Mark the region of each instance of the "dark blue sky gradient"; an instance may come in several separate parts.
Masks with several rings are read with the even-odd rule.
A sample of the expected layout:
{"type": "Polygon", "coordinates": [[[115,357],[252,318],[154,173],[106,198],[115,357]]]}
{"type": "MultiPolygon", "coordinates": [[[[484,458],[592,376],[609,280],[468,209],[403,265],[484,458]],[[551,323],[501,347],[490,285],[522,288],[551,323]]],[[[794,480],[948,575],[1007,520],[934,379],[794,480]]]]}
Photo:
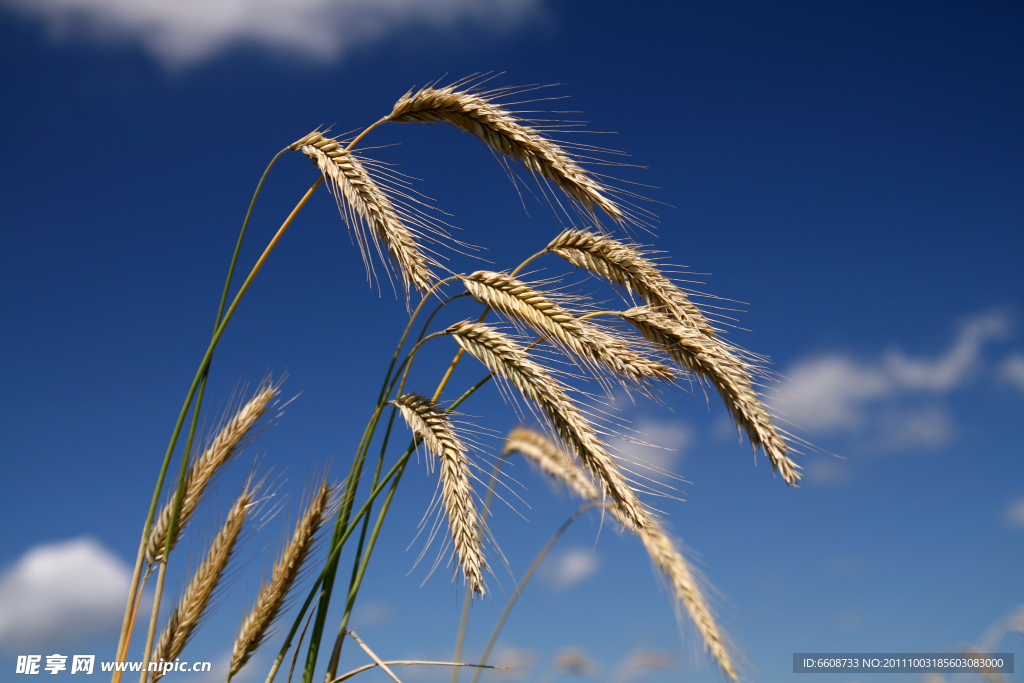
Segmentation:
{"type": "MultiPolygon", "coordinates": [[[[744,303],[735,341],[773,359],[782,373],[809,359],[837,353],[868,368],[891,349],[934,360],[953,346],[964,321],[993,312],[1008,321],[1005,333],[986,343],[965,379],[945,393],[893,395],[861,428],[806,433],[821,448],[846,456],[844,480],[789,489],[744,445],[720,436],[721,402],[682,393],[668,403],[692,437],[677,465],[686,504],[670,504],[675,531],[701,555],[704,571],[725,596],[725,616],[763,682],[788,680],[793,651],[943,651],[972,640],[1023,599],[1024,530],[1003,520],[1007,504],[1024,496],[1020,435],[1024,393],[998,378],[1003,360],[1024,351],[1020,313],[1024,300],[1024,11],[1019,3],[623,3],[559,0],[515,27],[403,28],[332,63],[313,62],[248,44],[186,70],[169,71],[131,43],[52,39],[32,21],[0,12],[3,160],[0,166],[0,286],[4,324],[0,330],[0,451],[4,464],[0,569],[37,544],[90,534],[130,564],[172,424],[209,337],[226,266],[256,180],[275,152],[319,125],[345,132],[376,121],[410,86],[482,72],[501,72],[494,85],[559,83],[542,109],[582,111],[590,131],[616,131],[613,135],[566,134],[566,138],[629,152],[634,167],[612,171],[655,201],[656,235],[636,234],[700,275],[701,290],[744,303]],[[884,448],[871,429],[921,408],[941,410],[953,426],[935,447],[884,448]]],[[[296,495],[311,465],[333,457],[335,475],[345,472],[406,316],[402,299],[368,288],[360,257],[326,192],[320,191],[298,218],[251,288],[218,348],[207,396],[211,423],[236,384],[287,371],[286,396],[301,394],[223,481],[218,496],[225,502],[257,451],[296,495]]],[[[526,592],[506,630],[506,645],[539,650],[538,681],[560,646],[586,646],[608,675],[632,647],[660,647],[685,660],[670,610],[638,546],[605,527],[597,544],[601,570],[561,593],[539,583],[526,592]]],[[[525,205],[485,148],[452,128],[388,125],[369,134],[365,146],[401,144],[369,153],[410,175],[497,269],[510,268],[545,245],[561,226],[547,209],[527,195],[525,205]]],[[[410,471],[382,538],[365,597],[395,609],[391,624],[365,627],[374,650],[394,656],[449,657],[458,610],[444,567],[421,589],[429,560],[407,575],[423,542],[408,543],[434,489],[421,467],[410,471]]],[[[516,507],[530,523],[504,510],[494,531],[517,576],[575,504],[557,498],[520,462],[514,477],[531,489],[516,507]]],[[[303,157],[288,154],[274,168],[256,210],[238,270],[243,276],[316,173],[303,157]]],[[[192,656],[220,657],[264,564],[253,541],[248,562],[192,656]]],[[[469,647],[478,653],[514,582],[499,570],[493,600],[476,609],[469,647]]],[[[492,388],[462,411],[501,435],[517,420],[492,388]]],[[[411,389],[429,393],[452,345],[428,347],[411,389]]],[[[592,549],[598,526],[594,519],[576,526],[562,543],[592,549]]],[[[715,679],[712,666],[650,675],[643,680],[715,679]]],[[[463,363],[456,381],[473,382],[482,371],[463,363]]],[[[455,255],[460,270],[492,267],[455,255]]],[[[447,321],[477,314],[464,302],[447,321]]],[[[639,406],[625,411],[635,423],[646,417],[639,406]]]]}

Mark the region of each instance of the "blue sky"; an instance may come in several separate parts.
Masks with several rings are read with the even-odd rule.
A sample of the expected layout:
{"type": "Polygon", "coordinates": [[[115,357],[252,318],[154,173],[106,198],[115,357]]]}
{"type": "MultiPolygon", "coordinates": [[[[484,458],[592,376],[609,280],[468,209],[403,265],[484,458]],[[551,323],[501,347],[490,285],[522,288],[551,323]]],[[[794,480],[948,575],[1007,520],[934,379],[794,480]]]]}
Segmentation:
{"type": "MultiPolygon", "coordinates": [[[[940,652],[978,641],[992,624],[1024,603],[1024,459],[1018,430],[1024,418],[1024,127],[1024,11],[1015,3],[620,3],[565,0],[203,3],[97,0],[4,1],[0,6],[3,156],[0,210],[2,299],[0,449],[5,466],[0,506],[7,521],[0,553],[0,647],[6,672],[21,653],[112,652],[130,563],[173,421],[208,340],[228,259],[255,183],[273,153],[320,125],[348,132],[378,120],[412,85],[496,71],[495,85],[556,84],[543,108],[588,121],[586,142],[628,152],[635,167],[614,170],[623,181],[641,184],[658,219],[654,235],[636,235],[693,272],[701,290],[742,304],[734,341],[773,360],[798,408],[789,412],[805,438],[831,454],[807,453],[803,486],[790,489],[734,435],[718,399],[678,392],[662,407],[618,401],[622,419],[667,450],[635,451],[679,474],[684,502],[666,504],[673,527],[722,596],[717,606],[759,681],[790,680],[793,652],[940,652]]],[[[294,499],[268,526],[252,532],[218,610],[186,653],[221,662],[282,527],[312,469],[330,460],[338,478],[346,469],[406,315],[402,299],[368,286],[361,260],[328,194],[320,192],[300,215],[244,300],[216,354],[207,397],[211,424],[239,384],[288,373],[283,395],[296,398],[219,482],[216,505],[198,516],[191,539],[206,539],[256,456],[294,499]]],[[[577,521],[519,603],[498,644],[507,661],[523,662],[522,681],[570,680],[555,665],[568,648],[583,648],[597,680],[717,680],[714,665],[693,658],[639,543],[590,518],[577,521]],[[638,651],[666,654],[669,669],[630,669],[638,651]]],[[[485,148],[454,129],[393,125],[371,132],[372,155],[408,174],[497,268],[511,267],[547,243],[564,224],[532,197],[521,198],[485,148]]],[[[444,568],[427,578],[415,529],[435,489],[422,464],[408,473],[382,536],[353,626],[385,658],[449,658],[460,606],[444,568]]],[[[493,529],[516,577],[574,508],[520,461],[512,471],[522,500],[498,511],[493,529]]],[[[256,210],[241,262],[246,270],[317,172],[297,154],[276,165],[256,210]]],[[[473,609],[467,649],[479,653],[514,581],[496,570],[491,597],[473,609]]],[[[501,436],[519,420],[492,387],[461,409],[474,423],[501,436]]],[[[430,347],[414,388],[429,392],[452,347],[430,347]]],[[[251,680],[263,680],[274,642],[250,666],[251,680]]],[[[173,594],[190,564],[184,553],[170,574],[173,594]]],[[[444,671],[409,671],[411,681],[448,680],[444,671]]],[[[481,370],[464,363],[456,381],[473,382],[481,370]]],[[[1024,635],[1013,634],[1000,649],[1021,653],[1024,635]]],[[[347,646],[344,664],[363,664],[362,654],[347,646]]],[[[490,266],[455,255],[464,271],[490,266]]],[[[568,278],[584,292],[598,291],[593,281],[568,278]]],[[[538,278],[566,272],[548,262],[538,278]]]]}

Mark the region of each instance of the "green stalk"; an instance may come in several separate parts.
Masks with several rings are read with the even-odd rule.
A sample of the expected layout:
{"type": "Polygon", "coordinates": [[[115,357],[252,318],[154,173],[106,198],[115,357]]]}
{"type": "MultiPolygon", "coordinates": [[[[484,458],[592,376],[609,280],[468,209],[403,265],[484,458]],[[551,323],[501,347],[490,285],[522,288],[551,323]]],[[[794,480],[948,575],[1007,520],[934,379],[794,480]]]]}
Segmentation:
{"type": "MultiPolygon", "coordinates": [[[[555,533],[537,556],[517,586],[516,590],[511,597],[496,625],[482,655],[478,666],[484,666],[489,657],[495,643],[506,621],[523,590],[534,573],[548,553],[560,537],[577,518],[590,508],[603,505],[604,504],[595,500],[584,505],[568,518],[555,533]]],[[[477,668],[470,683],[477,683],[481,669],[477,668]]]]}
{"type": "MultiPolygon", "coordinates": [[[[323,181],[321,175],[297,204],[272,239],[240,288],[217,329],[193,381],[178,419],[159,475],[157,491],[147,523],[147,534],[154,515],[159,493],[179,434],[189,407],[204,374],[208,371],[214,350],[241,300],[265,261],[298,213],[323,181]]],[[[162,588],[162,578],[166,571],[168,546],[173,535],[174,527],[180,507],[183,490],[183,481],[187,468],[187,456],[179,475],[178,491],[174,499],[164,554],[154,598],[154,604],[144,657],[143,670],[147,668],[154,638],[162,588]]]]}
{"type": "MultiPolygon", "coordinates": [[[[117,661],[124,661],[130,635],[137,596],[138,586],[145,554],[145,550],[163,483],[163,477],[167,465],[165,456],[165,463],[158,481],[144,527],[140,549],[133,575],[128,602],[117,649],[117,661]]],[[[244,219],[230,264],[217,313],[214,334],[220,325],[234,271],[240,251],[255,204],[264,183],[271,169],[277,161],[289,148],[284,148],[275,155],[265,169],[257,185],[244,219]]],[[[190,451],[196,424],[196,419],[205,389],[205,381],[208,374],[208,369],[203,375],[197,401],[196,410],[185,451],[186,457],[190,451]]],[[[120,680],[120,672],[116,672],[112,680],[116,683],[120,680]]],[[[176,441],[176,434],[172,441],[176,441]]]]}

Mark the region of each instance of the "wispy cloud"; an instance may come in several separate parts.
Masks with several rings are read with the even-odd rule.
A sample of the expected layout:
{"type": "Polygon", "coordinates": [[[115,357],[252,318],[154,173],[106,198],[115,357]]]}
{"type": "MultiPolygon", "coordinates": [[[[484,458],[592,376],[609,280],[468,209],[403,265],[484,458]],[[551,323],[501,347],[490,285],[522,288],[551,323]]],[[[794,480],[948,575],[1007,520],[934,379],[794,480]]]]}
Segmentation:
{"type": "Polygon", "coordinates": [[[414,25],[445,29],[464,22],[502,27],[517,23],[537,10],[543,0],[344,0],[136,0],[2,0],[2,4],[43,21],[52,35],[59,38],[74,36],[106,41],[126,41],[139,43],[168,67],[189,66],[205,60],[236,44],[251,44],[282,50],[325,61],[337,58],[353,46],[372,42],[399,28],[414,25]]]}
{"type": "Polygon", "coordinates": [[[1024,395],[1024,355],[1018,354],[1014,354],[1005,359],[999,370],[1001,380],[1013,386],[1024,395]]]}
{"type": "Polygon", "coordinates": [[[1014,527],[1024,529],[1024,497],[1020,497],[1010,502],[1006,507],[1005,516],[1007,523],[1014,527]]]}
{"type": "Polygon", "coordinates": [[[84,642],[116,633],[120,627],[132,572],[122,561],[91,538],[84,537],[31,548],[0,576],[0,644],[6,649],[44,649],[84,642]]]}
{"type": "Polygon", "coordinates": [[[633,650],[617,667],[609,679],[609,683],[627,683],[642,677],[651,670],[672,670],[677,666],[673,657],[665,651],[652,649],[633,650]]]}
{"type": "Polygon", "coordinates": [[[636,464],[626,466],[637,471],[640,476],[661,479],[665,473],[676,472],[687,447],[692,441],[692,432],[688,427],[677,420],[665,421],[648,418],[641,418],[632,426],[627,438],[616,437],[609,439],[609,445],[625,460],[636,464]]]}
{"type": "Polygon", "coordinates": [[[594,552],[580,548],[569,548],[548,559],[542,567],[541,573],[543,579],[550,587],[560,590],[564,590],[577,584],[597,572],[600,564],[598,557],[594,552]]]}
{"type": "Polygon", "coordinates": [[[533,650],[508,648],[499,650],[493,658],[493,664],[506,669],[488,672],[489,679],[505,681],[526,681],[531,679],[531,671],[538,661],[537,653],[533,650]]]}
{"type": "Polygon", "coordinates": [[[593,677],[600,673],[600,667],[584,648],[571,647],[559,650],[555,657],[554,665],[557,672],[561,674],[579,675],[593,677]]]}
{"type": "Polygon", "coordinates": [[[790,378],[781,386],[795,404],[807,410],[787,410],[794,422],[815,432],[836,431],[872,433],[880,445],[892,450],[940,446],[948,441],[953,432],[952,421],[938,399],[969,381],[979,368],[983,348],[986,343],[1003,335],[1009,327],[1007,316],[999,313],[990,313],[965,321],[950,347],[938,357],[932,358],[913,356],[897,350],[887,352],[875,360],[859,361],[843,354],[832,354],[800,362],[785,374],[790,378]],[[931,401],[926,405],[909,408],[899,403],[898,399],[912,397],[931,401]]]}

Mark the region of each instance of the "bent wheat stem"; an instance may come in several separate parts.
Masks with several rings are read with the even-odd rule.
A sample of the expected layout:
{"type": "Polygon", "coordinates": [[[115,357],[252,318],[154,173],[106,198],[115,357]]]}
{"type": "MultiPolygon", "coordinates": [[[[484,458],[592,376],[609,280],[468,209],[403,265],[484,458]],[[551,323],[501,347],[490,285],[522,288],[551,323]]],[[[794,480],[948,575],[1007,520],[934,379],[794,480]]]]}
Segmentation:
{"type": "MultiPolygon", "coordinates": [[[[137,602],[141,594],[139,584],[144,562],[145,547],[148,542],[149,526],[152,522],[158,502],[163,479],[161,478],[156,489],[150,512],[145,525],[129,591],[129,599],[127,603],[115,659],[118,663],[125,660],[138,608],[137,602]]],[[[247,210],[236,244],[229,267],[215,321],[215,331],[220,325],[234,271],[241,248],[254,207],[268,174],[279,158],[290,149],[284,148],[275,155],[265,169],[257,185],[247,210]]],[[[116,671],[112,678],[112,683],[119,683],[122,672],[116,671]]],[[[202,388],[196,410],[202,399],[202,388]]]]}

